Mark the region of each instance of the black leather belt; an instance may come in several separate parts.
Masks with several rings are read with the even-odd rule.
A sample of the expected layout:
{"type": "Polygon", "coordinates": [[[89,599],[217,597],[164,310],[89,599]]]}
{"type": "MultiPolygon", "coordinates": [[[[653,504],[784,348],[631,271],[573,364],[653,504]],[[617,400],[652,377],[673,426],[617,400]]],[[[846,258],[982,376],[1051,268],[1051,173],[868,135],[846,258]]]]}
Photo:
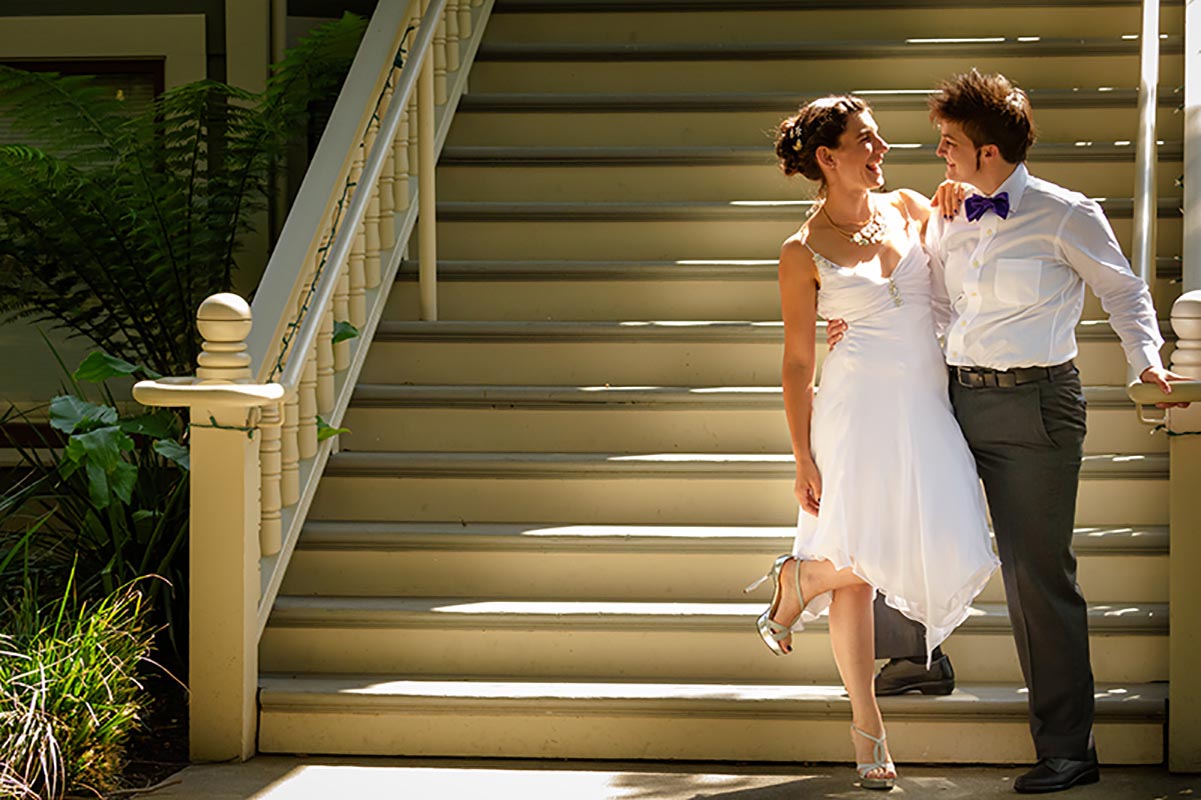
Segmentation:
{"type": "Polygon", "coordinates": [[[1023,367],[1006,370],[999,370],[975,367],[949,366],[951,377],[964,387],[973,388],[983,388],[987,387],[1006,388],[1050,379],[1070,373],[1075,369],[1073,361],[1069,361],[1062,364],[1048,367],[1023,367]]]}

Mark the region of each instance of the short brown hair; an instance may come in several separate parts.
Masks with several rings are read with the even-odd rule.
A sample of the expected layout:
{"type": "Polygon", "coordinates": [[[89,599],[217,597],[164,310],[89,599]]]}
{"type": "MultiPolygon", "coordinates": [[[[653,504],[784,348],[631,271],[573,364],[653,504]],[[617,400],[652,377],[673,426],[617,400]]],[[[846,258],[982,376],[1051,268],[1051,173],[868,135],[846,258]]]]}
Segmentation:
{"type": "Polygon", "coordinates": [[[870,111],[869,105],[861,98],[851,95],[831,95],[808,102],[799,109],[797,113],[786,118],[779,125],[776,137],[776,152],[783,172],[789,176],[800,174],[809,179],[820,183],[819,193],[824,192],[825,180],[816,157],[816,152],[819,147],[837,148],[842,134],[846,131],[849,119],[859,112],[870,111]]]}
{"type": "Polygon", "coordinates": [[[960,125],[977,149],[991,143],[997,146],[1003,159],[1011,163],[1023,162],[1030,146],[1035,142],[1036,136],[1031,105],[1025,92],[1014,85],[1002,74],[982,74],[974,69],[942,82],[929,100],[930,117],[933,122],[948,121],[960,125]]]}

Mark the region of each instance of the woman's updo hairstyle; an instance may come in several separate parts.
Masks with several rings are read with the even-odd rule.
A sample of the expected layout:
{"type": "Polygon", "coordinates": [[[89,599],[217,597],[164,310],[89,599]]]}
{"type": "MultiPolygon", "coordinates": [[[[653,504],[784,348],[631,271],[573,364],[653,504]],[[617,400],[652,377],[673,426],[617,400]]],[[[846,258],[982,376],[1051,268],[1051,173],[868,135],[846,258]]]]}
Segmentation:
{"type": "Polygon", "coordinates": [[[821,184],[821,191],[825,190],[825,181],[816,157],[817,148],[824,146],[833,149],[838,147],[840,137],[846,129],[849,119],[856,114],[870,110],[868,104],[860,98],[852,95],[832,95],[814,100],[801,107],[797,113],[783,120],[780,124],[776,139],[776,151],[783,172],[789,176],[798,174],[821,184]]]}

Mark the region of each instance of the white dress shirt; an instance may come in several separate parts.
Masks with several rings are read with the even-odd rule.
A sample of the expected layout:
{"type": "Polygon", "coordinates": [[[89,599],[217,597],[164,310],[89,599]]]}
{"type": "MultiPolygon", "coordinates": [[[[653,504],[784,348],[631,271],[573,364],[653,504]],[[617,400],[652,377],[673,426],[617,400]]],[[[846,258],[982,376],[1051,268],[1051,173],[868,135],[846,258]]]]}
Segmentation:
{"type": "Polygon", "coordinates": [[[947,364],[1001,369],[1062,364],[1078,355],[1074,331],[1083,310],[1085,282],[1097,293],[1136,375],[1151,366],[1162,367],[1159,351],[1163,343],[1149,291],[1142,280],[1134,275],[1098,202],[1031,175],[1022,163],[995,193],[1007,192],[1011,211],[1005,220],[989,209],[975,222],[967,222],[963,205],[952,220],[943,220],[936,208],[927,230],[926,245],[931,257],[936,322],[942,327],[947,364]]]}

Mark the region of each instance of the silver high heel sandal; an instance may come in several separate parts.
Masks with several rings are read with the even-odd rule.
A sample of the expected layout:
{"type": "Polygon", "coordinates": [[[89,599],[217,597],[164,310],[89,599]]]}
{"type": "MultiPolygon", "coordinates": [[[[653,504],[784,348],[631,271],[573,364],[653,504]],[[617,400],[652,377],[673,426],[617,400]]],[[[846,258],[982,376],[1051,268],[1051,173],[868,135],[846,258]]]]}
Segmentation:
{"type": "Polygon", "coordinates": [[[860,778],[860,786],[865,789],[880,790],[890,790],[894,788],[896,771],[895,766],[891,759],[885,760],[884,755],[884,744],[887,734],[883,734],[878,738],[858,728],[852,723],[851,728],[852,732],[861,735],[874,743],[873,753],[874,763],[856,764],[856,769],[860,778]],[[867,774],[880,769],[891,772],[894,777],[878,778],[869,778],[867,774]]]}
{"type": "MultiPolygon", "coordinates": [[[[790,555],[782,555],[775,560],[771,569],[763,576],[745,588],[743,593],[749,593],[768,580],[772,580],[774,589],[771,603],[766,611],[757,618],[756,627],[765,644],[777,656],[787,655],[792,649],[785,650],[781,642],[790,635],[792,624],[786,625],[772,619],[782,599],[781,583],[780,579],[783,567],[787,561],[797,557],[790,555]]],[[[800,602],[802,614],[806,604],[800,585],[800,559],[797,559],[797,568],[794,573],[797,596],[800,602]]]]}

